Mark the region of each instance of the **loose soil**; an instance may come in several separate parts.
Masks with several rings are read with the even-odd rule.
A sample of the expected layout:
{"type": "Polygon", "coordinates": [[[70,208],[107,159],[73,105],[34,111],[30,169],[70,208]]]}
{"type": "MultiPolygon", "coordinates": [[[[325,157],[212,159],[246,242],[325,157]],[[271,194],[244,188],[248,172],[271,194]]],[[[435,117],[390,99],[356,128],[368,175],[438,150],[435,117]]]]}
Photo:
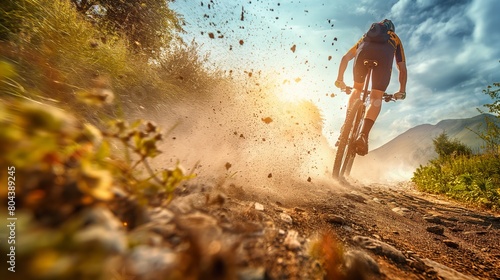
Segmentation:
{"type": "MultiPolygon", "coordinates": [[[[340,268],[342,279],[500,279],[500,215],[466,207],[439,197],[418,192],[408,183],[389,185],[376,184],[364,185],[355,181],[318,185],[313,182],[306,182],[301,187],[309,190],[310,194],[299,201],[282,200],[280,196],[266,196],[246,191],[243,187],[231,184],[224,187],[190,186],[179,190],[176,199],[167,207],[175,216],[176,233],[171,236],[190,237],[191,247],[196,242],[201,260],[195,266],[213,266],[205,279],[277,279],[327,279],[325,258],[315,257],[315,248],[343,248],[343,256],[330,266],[340,268]]],[[[168,247],[179,248],[184,242],[170,237],[168,247]]]]}

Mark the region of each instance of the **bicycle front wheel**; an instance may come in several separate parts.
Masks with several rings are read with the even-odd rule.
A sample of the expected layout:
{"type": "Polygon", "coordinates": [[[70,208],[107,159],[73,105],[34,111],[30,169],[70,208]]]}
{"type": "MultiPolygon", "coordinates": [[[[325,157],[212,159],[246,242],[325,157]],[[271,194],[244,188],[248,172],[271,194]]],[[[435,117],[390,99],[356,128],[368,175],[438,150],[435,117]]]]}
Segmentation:
{"type": "Polygon", "coordinates": [[[363,104],[361,100],[356,100],[352,106],[347,114],[344,125],[341,131],[332,173],[333,177],[338,179],[343,178],[345,173],[349,174],[356,154],[355,141],[358,134],[360,130],[361,120],[364,112],[364,108],[363,104]]]}

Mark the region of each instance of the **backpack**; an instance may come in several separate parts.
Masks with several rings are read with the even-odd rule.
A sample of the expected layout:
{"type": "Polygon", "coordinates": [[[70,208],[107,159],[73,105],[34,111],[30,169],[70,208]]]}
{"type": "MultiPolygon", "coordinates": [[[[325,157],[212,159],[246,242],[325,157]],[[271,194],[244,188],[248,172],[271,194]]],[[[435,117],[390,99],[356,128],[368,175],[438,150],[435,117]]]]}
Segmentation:
{"type": "Polygon", "coordinates": [[[388,33],[389,30],[385,24],[378,22],[377,23],[373,23],[370,28],[365,34],[364,39],[365,42],[382,43],[386,43],[390,40],[390,35],[388,33]]]}

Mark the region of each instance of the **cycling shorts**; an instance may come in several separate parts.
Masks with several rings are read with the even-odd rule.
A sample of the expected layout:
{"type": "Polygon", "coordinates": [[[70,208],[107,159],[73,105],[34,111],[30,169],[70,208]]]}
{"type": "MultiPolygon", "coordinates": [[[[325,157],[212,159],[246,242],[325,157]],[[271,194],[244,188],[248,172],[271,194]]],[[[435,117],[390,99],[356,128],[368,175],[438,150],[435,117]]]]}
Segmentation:
{"type": "Polygon", "coordinates": [[[393,46],[389,43],[385,44],[366,42],[362,42],[358,47],[354,63],[353,71],[354,83],[364,83],[369,69],[364,64],[364,60],[376,60],[379,64],[373,68],[371,83],[372,84],[371,89],[378,90],[385,92],[390,82],[395,50],[393,46]]]}

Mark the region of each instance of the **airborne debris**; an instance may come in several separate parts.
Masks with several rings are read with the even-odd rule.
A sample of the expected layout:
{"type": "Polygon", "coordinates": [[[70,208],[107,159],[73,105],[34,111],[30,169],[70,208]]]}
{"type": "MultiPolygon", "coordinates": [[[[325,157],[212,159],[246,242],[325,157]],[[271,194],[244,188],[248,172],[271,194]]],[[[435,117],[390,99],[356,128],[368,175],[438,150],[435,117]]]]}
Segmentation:
{"type": "Polygon", "coordinates": [[[273,119],[269,117],[265,117],[267,118],[262,118],[262,121],[267,124],[271,123],[272,121],[273,123],[273,119]]]}
{"type": "Polygon", "coordinates": [[[262,204],[255,202],[254,206],[255,210],[260,211],[264,211],[264,206],[262,204]]]}
{"type": "Polygon", "coordinates": [[[296,45],[295,44],[289,49],[294,53],[296,49],[296,45]]]}
{"type": "Polygon", "coordinates": [[[231,167],[232,166],[231,163],[227,162],[226,162],[225,166],[226,170],[229,170],[231,167]]]}

